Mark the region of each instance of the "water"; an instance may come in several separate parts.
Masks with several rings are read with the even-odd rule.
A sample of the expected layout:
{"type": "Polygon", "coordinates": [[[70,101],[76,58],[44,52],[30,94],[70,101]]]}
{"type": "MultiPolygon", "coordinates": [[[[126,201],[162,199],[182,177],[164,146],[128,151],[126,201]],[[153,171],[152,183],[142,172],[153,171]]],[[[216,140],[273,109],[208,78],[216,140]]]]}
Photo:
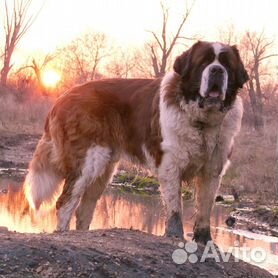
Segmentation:
{"type": "MultiPolygon", "coordinates": [[[[138,230],[157,235],[163,235],[165,226],[165,217],[161,201],[159,196],[143,196],[120,192],[114,189],[108,188],[99,201],[95,213],[94,218],[89,229],[107,229],[115,227],[138,230]]],[[[227,228],[225,221],[231,209],[220,205],[216,205],[213,211],[211,219],[212,233],[214,241],[219,247],[225,251],[234,251],[236,256],[265,269],[278,276],[278,238],[274,237],[257,234],[242,230],[227,228]],[[260,248],[265,252],[265,259],[261,262],[249,261],[250,255],[243,258],[241,252],[236,252],[244,248],[251,251],[260,248]]],[[[0,181],[0,226],[7,226],[10,230],[14,230],[20,232],[51,232],[55,229],[56,223],[55,210],[43,211],[37,214],[31,213],[23,213],[25,204],[20,193],[6,194],[1,194],[1,187],[8,187],[9,181],[0,181]]],[[[191,240],[195,213],[193,201],[188,201],[184,203],[183,219],[185,235],[186,240],[191,240]]],[[[13,183],[10,187],[16,191],[21,185],[13,183]]],[[[74,228],[75,222],[74,218],[71,223],[71,228],[74,228]]]]}

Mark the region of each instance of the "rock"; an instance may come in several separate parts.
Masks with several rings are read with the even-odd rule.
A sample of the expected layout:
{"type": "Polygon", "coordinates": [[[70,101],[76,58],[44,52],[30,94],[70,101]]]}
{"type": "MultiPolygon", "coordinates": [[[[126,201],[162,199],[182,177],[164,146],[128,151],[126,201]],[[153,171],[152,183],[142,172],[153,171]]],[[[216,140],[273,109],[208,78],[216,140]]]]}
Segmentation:
{"type": "Polygon", "coordinates": [[[9,231],[7,227],[3,226],[0,226],[0,232],[8,232],[9,231]]]}
{"type": "Polygon", "coordinates": [[[235,225],[236,219],[235,217],[231,216],[229,216],[226,220],[225,222],[228,227],[233,227],[235,225]]]}
{"type": "Polygon", "coordinates": [[[8,193],[8,189],[6,188],[5,188],[1,190],[2,195],[3,194],[7,194],[8,193]]]}
{"type": "Polygon", "coordinates": [[[215,202],[223,202],[224,200],[223,196],[219,195],[217,195],[215,199],[215,202]]]}
{"type": "Polygon", "coordinates": [[[40,273],[43,269],[42,265],[41,267],[40,265],[36,270],[37,273],[40,273]]]}

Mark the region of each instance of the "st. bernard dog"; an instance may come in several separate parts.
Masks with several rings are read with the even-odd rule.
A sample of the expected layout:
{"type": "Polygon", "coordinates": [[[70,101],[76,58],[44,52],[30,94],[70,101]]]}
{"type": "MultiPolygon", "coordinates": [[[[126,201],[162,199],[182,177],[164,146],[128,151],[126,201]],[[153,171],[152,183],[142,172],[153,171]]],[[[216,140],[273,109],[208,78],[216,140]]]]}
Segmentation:
{"type": "Polygon", "coordinates": [[[227,167],[235,136],[240,130],[243,111],[241,98],[237,96],[238,91],[249,78],[236,47],[220,43],[203,42],[199,41],[175,60],[173,71],[167,74],[161,79],[112,79],[90,82],[72,89],[59,98],[47,117],[44,133],[35,151],[25,183],[25,191],[31,206],[38,209],[42,203],[51,201],[63,181],[64,183],[63,191],[56,204],[57,212],[57,231],[68,230],[71,217],[76,209],[76,229],[87,230],[91,222],[96,203],[106,186],[111,180],[120,158],[129,158],[134,162],[148,166],[158,178],[167,216],[165,234],[169,236],[183,237],[181,186],[182,181],[196,178],[196,197],[197,211],[194,229],[194,239],[198,242],[204,243],[211,239],[210,230],[210,216],[216,192],[227,167]]]}

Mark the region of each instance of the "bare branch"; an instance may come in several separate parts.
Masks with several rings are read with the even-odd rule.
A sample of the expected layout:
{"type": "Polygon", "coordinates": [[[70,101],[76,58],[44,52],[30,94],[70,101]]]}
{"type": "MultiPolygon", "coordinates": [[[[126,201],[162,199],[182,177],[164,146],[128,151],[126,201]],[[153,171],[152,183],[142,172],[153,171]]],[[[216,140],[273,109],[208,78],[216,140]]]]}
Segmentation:
{"type": "Polygon", "coordinates": [[[40,10],[35,16],[28,16],[28,12],[31,6],[32,0],[13,0],[13,8],[11,12],[9,11],[8,2],[9,1],[5,0],[5,22],[4,26],[5,36],[5,43],[3,67],[1,71],[1,83],[5,86],[7,82],[7,77],[11,68],[10,62],[14,51],[17,46],[19,42],[26,33],[30,28],[39,14],[40,10]]]}
{"type": "Polygon", "coordinates": [[[167,69],[167,66],[169,62],[169,58],[172,52],[175,45],[179,43],[180,44],[184,44],[181,42],[178,40],[195,40],[195,38],[185,37],[187,36],[181,36],[181,32],[191,13],[195,2],[194,0],[190,6],[190,7],[186,6],[185,11],[181,19],[173,36],[169,33],[168,27],[169,23],[169,8],[165,5],[163,0],[161,0],[160,4],[162,15],[162,24],[160,33],[153,31],[147,31],[152,34],[153,43],[149,45],[148,44],[150,57],[149,60],[156,77],[160,77],[164,75],[167,69]]]}
{"type": "Polygon", "coordinates": [[[182,20],[178,28],[175,36],[174,37],[174,38],[170,44],[170,46],[166,54],[167,58],[169,56],[172,51],[173,48],[177,40],[180,35],[180,33],[184,25],[188,19],[190,14],[191,14],[191,12],[195,3],[195,1],[194,1],[191,6],[191,7],[186,9],[185,15],[184,15],[182,20]]]}
{"type": "Polygon", "coordinates": [[[160,2],[163,15],[162,29],[162,33],[161,35],[163,43],[163,46],[162,51],[165,52],[167,47],[166,32],[167,25],[168,21],[168,16],[169,12],[168,8],[167,8],[164,6],[162,1],[160,2]]]}
{"type": "Polygon", "coordinates": [[[258,60],[260,61],[273,57],[278,57],[278,54],[270,54],[272,55],[268,55],[261,58],[258,60]]]}
{"type": "Polygon", "coordinates": [[[155,32],[151,31],[146,30],[148,31],[147,32],[151,33],[153,36],[155,40],[158,44],[161,50],[163,50],[163,47],[158,37],[155,32]]]}
{"type": "Polygon", "coordinates": [[[273,44],[273,41],[266,38],[263,30],[259,33],[252,32],[252,33],[248,31],[243,38],[241,44],[241,52],[246,61],[245,62],[245,66],[248,70],[248,72],[250,79],[247,87],[251,106],[253,112],[254,126],[256,130],[261,131],[264,125],[263,116],[263,111],[265,100],[267,97],[267,93],[263,87],[264,85],[264,78],[269,77],[269,73],[262,66],[262,61],[268,59],[272,57],[277,57],[278,54],[268,54],[270,49],[273,44]]]}
{"type": "Polygon", "coordinates": [[[25,65],[27,66],[23,66],[18,69],[15,73],[16,75],[23,70],[29,68],[34,68],[30,65],[25,65]]]}
{"type": "Polygon", "coordinates": [[[196,37],[188,37],[182,36],[178,36],[177,39],[191,40],[195,41],[199,39],[196,37]]]}

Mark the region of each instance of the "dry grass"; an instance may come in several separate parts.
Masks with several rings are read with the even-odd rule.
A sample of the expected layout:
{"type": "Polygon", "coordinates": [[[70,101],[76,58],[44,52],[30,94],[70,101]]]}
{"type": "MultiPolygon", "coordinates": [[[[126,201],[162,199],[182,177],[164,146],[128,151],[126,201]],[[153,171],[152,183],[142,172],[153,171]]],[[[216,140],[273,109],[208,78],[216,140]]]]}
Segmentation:
{"type": "Polygon", "coordinates": [[[49,110],[53,103],[52,99],[44,97],[32,96],[23,99],[14,94],[0,94],[0,131],[2,130],[15,132],[22,133],[41,133],[43,129],[46,116],[49,110]]]}
{"type": "Polygon", "coordinates": [[[275,191],[276,175],[275,171],[276,167],[276,151],[278,123],[273,118],[272,121],[267,122],[263,134],[259,134],[252,128],[248,125],[243,125],[242,129],[237,139],[232,157],[232,164],[223,180],[222,187],[224,190],[233,187],[241,192],[242,196],[247,193],[254,195],[258,201],[265,202],[274,201],[275,197],[275,191]]]}
{"type": "Polygon", "coordinates": [[[118,170],[122,170],[130,173],[130,174],[142,176],[146,177],[151,176],[152,176],[152,173],[146,168],[140,165],[132,163],[132,162],[125,160],[121,160],[119,164],[118,170]]]}

